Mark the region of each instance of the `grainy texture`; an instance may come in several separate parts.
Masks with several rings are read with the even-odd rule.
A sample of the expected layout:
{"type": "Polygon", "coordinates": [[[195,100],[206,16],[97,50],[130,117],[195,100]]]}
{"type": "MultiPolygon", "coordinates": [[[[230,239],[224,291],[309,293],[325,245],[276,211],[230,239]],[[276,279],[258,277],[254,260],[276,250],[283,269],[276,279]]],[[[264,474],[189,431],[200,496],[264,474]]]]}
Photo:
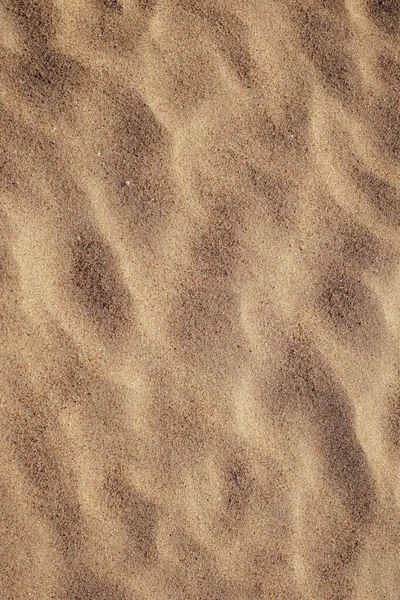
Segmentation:
{"type": "Polygon", "coordinates": [[[0,596],[4,600],[396,600],[400,597],[400,207],[399,184],[400,134],[400,2],[391,0],[0,0],[0,449],[0,596]]]}

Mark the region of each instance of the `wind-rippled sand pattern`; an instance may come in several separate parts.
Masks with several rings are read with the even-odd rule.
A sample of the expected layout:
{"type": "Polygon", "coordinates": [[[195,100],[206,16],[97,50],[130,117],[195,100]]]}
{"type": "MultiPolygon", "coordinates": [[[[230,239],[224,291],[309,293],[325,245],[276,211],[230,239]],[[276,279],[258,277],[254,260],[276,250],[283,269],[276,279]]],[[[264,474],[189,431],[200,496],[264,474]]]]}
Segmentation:
{"type": "Polygon", "coordinates": [[[400,592],[400,354],[400,209],[399,186],[400,130],[400,3],[396,0],[224,0],[0,0],[1,375],[1,599],[12,600],[397,600],[400,592]]]}

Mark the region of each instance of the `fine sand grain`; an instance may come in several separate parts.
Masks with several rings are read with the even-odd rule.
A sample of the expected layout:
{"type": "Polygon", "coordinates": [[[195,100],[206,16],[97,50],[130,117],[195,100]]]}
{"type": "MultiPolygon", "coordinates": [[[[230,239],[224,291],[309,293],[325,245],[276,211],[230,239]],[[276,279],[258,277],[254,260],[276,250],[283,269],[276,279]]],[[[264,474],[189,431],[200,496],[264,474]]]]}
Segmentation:
{"type": "Polygon", "coordinates": [[[400,0],[0,0],[0,551],[0,600],[400,600],[400,0]]]}

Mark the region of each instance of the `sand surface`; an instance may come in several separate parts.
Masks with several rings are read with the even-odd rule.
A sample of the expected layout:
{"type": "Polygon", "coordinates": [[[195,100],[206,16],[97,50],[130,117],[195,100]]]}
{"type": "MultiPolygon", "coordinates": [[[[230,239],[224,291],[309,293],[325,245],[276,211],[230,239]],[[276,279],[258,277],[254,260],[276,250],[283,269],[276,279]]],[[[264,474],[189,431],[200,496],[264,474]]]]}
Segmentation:
{"type": "Polygon", "coordinates": [[[400,1],[389,0],[0,0],[0,578],[1,600],[398,600],[400,596],[400,109],[400,1]]]}

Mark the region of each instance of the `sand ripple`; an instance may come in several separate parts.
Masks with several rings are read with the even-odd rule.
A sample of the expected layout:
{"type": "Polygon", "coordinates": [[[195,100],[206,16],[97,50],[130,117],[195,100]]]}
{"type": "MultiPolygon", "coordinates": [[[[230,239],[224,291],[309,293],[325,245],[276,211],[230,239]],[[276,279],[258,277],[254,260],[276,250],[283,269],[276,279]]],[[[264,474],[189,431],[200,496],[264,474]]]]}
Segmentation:
{"type": "Polygon", "coordinates": [[[3,600],[395,600],[399,594],[400,416],[399,308],[400,6],[398,0],[275,0],[271,2],[210,0],[3,0],[0,4],[0,235],[1,511],[1,586],[3,600]]]}

